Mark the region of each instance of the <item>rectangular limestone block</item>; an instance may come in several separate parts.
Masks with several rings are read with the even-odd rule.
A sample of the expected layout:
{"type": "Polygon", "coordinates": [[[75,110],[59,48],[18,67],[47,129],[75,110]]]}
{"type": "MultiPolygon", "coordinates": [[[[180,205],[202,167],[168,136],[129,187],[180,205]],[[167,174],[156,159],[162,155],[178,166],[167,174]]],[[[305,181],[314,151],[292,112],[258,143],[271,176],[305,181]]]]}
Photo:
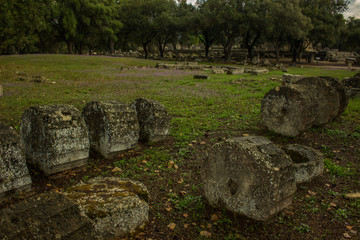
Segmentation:
{"type": "Polygon", "coordinates": [[[12,190],[26,190],[30,189],[32,183],[26,163],[23,146],[18,136],[14,130],[8,126],[4,124],[0,123],[0,202],[1,200],[1,196],[4,196],[8,192],[12,190]]]}
{"type": "Polygon", "coordinates": [[[86,165],[89,154],[89,150],[90,146],[87,129],[84,121],[80,113],[75,107],[68,105],[45,105],[32,107],[26,110],[22,117],[20,131],[25,147],[26,158],[29,163],[36,166],[47,175],[50,175],[59,172],[86,165]]]}

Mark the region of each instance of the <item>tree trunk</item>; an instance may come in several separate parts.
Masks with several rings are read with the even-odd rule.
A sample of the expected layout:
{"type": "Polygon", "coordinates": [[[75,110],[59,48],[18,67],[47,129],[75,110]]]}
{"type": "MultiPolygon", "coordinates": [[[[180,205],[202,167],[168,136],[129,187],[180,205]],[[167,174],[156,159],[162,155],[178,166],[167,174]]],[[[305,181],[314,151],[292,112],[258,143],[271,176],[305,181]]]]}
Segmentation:
{"type": "Polygon", "coordinates": [[[66,41],[67,48],[68,50],[68,54],[72,54],[73,53],[72,49],[73,47],[72,46],[72,42],[70,41],[66,41]]]}
{"type": "Polygon", "coordinates": [[[146,59],[148,59],[148,50],[147,45],[148,47],[148,42],[142,44],[145,56],[143,57],[146,59]]]}

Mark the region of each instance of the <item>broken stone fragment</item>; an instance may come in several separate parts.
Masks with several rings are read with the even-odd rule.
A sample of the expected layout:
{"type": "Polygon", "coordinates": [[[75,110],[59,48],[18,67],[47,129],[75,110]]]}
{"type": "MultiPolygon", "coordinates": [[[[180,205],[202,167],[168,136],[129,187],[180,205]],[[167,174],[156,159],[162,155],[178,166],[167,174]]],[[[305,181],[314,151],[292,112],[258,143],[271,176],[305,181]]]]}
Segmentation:
{"type": "Polygon", "coordinates": [[[23,201],[4,209],[0,210],[0,217],[1,221],[0,228],[0,239],[65,239],[69,240],[90,239],[99,240],[104,239],[96,231],[93,222],[86,216],[81,213],[78,205],[66,198],[63,194],[53,193],[45,193],[47,194],[36,195],[35,197],[23,201]]]}
{"type": "Polygon", "coordinates": [[[87,164],[87,160],[89,156],[89,147],[90,147],[87,129],[84,121],[79,111],[74,107],[70,105],[46,105],[42,106],[35,106],[30,108],[25,111],[22,117],[20,129],[20,134],[25,146],[25,150],[26,160],[31,164],[43,171],[45,175],[49,175],[74,168],[81,167],[87,164]]]}
{"type": "Polygon", "coordinates": [[[32,183],[26,163],[23,145],[20,139],[15,131],[7,125],[0,123],[0,201],[9,191],[16,190],[14,191],[29,190],[31,187],[31,183],[32,183]]]}
{"type": "Polygon", "coordinates": [[[293,195],[296,190],[296,185],[294,179],[293,163],[289,157],[277,146],[266,138],[255,136],[246,136],[237,138],[229,139],[223,142],[215,144],[211,149],[203,166],[204,189],[206,198],[213,207],[224,208],[237,214],[244,215],[255,220],[266,221],[283,209],[291,204],[293,195]]]}
{"type": "Polygon", "coordinates": [[[310,182],[314,178],[322,174],[324,169],[323,157],[322,153],[312,148],[305,146],[297,144],[286,145],[285,151],[290,157],[293,162],[295,178],[296,183],[310,182]]]}
{"type": "Polygon", "coordinates": [[[104,158],[109,158],[122,151],[134,148],[138,142],[139,136],[139,125],[136,113],[130,106],[124,103],[111,101],[107,102],[97,101],[99,102],[89,102],[84,108],[82,113],[88,129],[91,149],[100,153],[104,158]]]}
{"type": "Polygon", "coordinates": [[[105,239],[112,239],[135,233],[139,230],[144,228],[148,222],[148,217],[149,207],[148,203],[149,199],[149,194],[147,188],[140,182],[127,179],[122,179],[114,177],[99,177],[91,179],[87,182],[68,188],[64,194],[70,199],[81,205],[82,212],[95,222],[96,230],[100,232],[105,239]]]}
{"type": "Polygon", "coordinates": [[[138,118],[140,129],[140,136],[139,140],[146,142],[158,142],[164,140],[168,135],[170,131],[170,118],[166,109],[163,104],[156,101],[147,99],[139,98],[134,101],[131,105],[136,112],[138,118]]]}

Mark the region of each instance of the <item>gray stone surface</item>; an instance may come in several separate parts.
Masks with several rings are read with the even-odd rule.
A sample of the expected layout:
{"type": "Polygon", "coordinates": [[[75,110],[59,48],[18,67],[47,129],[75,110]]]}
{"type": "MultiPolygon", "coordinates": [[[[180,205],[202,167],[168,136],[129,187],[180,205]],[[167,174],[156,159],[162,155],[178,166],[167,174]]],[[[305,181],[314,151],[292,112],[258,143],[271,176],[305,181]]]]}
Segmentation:
{"type": "Polygon", "coordinates": [[[19,240],[29,239],[44,240],[55,239],[70,240],[91,239],[98,240],[103,239],[95,230],[93,222],[87,217],[80,212],[79,206],[66,198],[62,194],[50,193],[38,195],[31,199],[23,201],[4,209],[0,210],[0,217],[1,221],[0,228],[0,239],[19,240]]]}
{"type": "Polygon", "coordinates": [[[283,85],[295,83],[300,79],[304,77],[305,76],[300,75],[288,74],[283,74],[282,79],[282,83],[283,85]]]}
{"type": "Polygon", "coordinates": [[[315,119],[314,110],[315,112],[315,107],[313,103],[315,100],[313,96],[307,93],[306,87],[301,85],[286,85],[269,91],[262,100],[261,109],[261,119],[265,126],[270,130],[286,136],[296,136],[310,127],[315,119]]]}
{"type": "Polygon", "coordinates": [[[225,73],[224,69],[220,68],[215,68],[213,69],[212,70],[212,74],[224,74],[225,73]]]}
{"type": "Polygon", "coordinates": [[[262,101],[261,112],[261,118],[266,127],[275,132],[288,136],[295,136],[299,134],[312,126],[319,126],[327,123],[337,117],[345,110],[348,103],[348,97],[343,86],[335,79],[328,77],[306,77],[300,79],[294,84],[284,85],[271,90],[267,93],[262,101]]]}
{"type": "Polygon", "coordinates": [[[139,125],[136,113],[129,105],[121,102],[102,102],[89,102],[84,108],[82,113],[88,129],[91,149],[100,153],[103,157],[108,158],[113,156],[118,153],[135,147],[139,138],[139,125]]]}
{"type": "Polygon", "coordinates": [[[244,68],[236,68],[234,69],[229,69],[227,73],[229,75],[239,75],[244,73],[244,68]]]}
{"type": "Polygon", "coordinates": [[[83,212],[95,222],[95,226],[105,239],[112,239],[121,237],[130,234],[134,234],[138,230],[144,228],[148,222],[148,217],[149,207],[148,203],[149,199],[149,194],[147,188],[141,183],[136,181],[111,177],[104,178],[99,177],[90,180],[87,182],[68,188],[64,194],[70,199],[80,204],[83,212]]]}
{"type": "Polygon", "coordinates": [[[232,212],[257,220],[266,221],[283,209],[291,204],[293,195],[296,190],[296,185],[294,179],[294,172],[291,159],[278,147],[266,138],[253,136],[229,139],[221,143],[215,144],[209,152],[202,169],[203,174],[205,195],[211,205],[220,208],[225,208],[232,212]]]}
{"type": "Polygon", "coordinates": [[[147,142],[156,142],[164,140],[168,135],[170,131],[170,118],[164,105],[156,101],[147,99],[139,98],[134,101],[131,105],[133,109],[135,109],[139,121],[140,131],[140,140],[147,142]]]}
{"type": "Polygon", "coordinates": [[[26,163],[23,145],[15,131],[7,125],[0,123],[0,200],[10,191],[15,190],[13,191],[29,190],[31,187],[31,183],[32,183],[26,163]]]}
{"type": "Polygon", "coordinates": [[[310,182],[314,178],[322,174],[324,169],[323,157],[322,153],[312,148],[305,146],[297,144],[291,144],[286,146],[285,151],[290,157],[294,163],[294,169],[295,179],[296,183],[310,182]]]}
{"type": "Polygon", "coordinates": [[[68,105],[46,105],[42,106],[35,106],[28,109],[23,113],[20,129],[20,135],[23,140],[25,148],[26,160],[31,164],[37,167],[47,175],[86,165],[89,154],[89,150],[90,146],[87,129],[84,121],[80,113],[75,107],[68,105]]]}

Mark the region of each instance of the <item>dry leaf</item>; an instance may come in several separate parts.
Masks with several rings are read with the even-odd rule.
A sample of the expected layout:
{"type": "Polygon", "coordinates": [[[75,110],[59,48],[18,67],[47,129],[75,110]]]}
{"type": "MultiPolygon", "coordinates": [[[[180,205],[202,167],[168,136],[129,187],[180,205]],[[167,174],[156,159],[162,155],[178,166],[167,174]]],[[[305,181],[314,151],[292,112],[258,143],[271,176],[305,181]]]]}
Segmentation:
{"type": "Polygon", "coordinates": [[[154,170],[155,173],[159,173],[161,171],[157,170],[154,170]]]}
{"type": "Polygon", "coordinates": [[[184,212],[183,217],[187,218],[189,216],[186,212],[185,214],[184,212]]]}
{"type": "Polygon", "coordinates": [[[189,224],[184,224],[184,228],[186,229],[189,228],[189,224]]]}
{"type": "Polygon", "coordinates": [[[346,239],[350,239],[351,237],[348,233],[344,233],[343,235],[346,239]]]}
{"type": "Polygon", "coordinates": [[[49,184],[46,184],[47,187],[51,187],[53,185],[49,184]]]}
{"type": "Polygon", "coordinates": [[[204,237],[209,237],[207,238],[211,237],[211,233],[207,231],[202,231],[201,230],[200,235],[204,237]]]}
{"type": "Polygon", "coordinates": [[[111,172],[121,172],[122,170],[118,167],[116,167],[112,169],[111,172]]]}
{"type": "Polygon", "coordinates": [[[172,209],[171,207],[167,207],[166,209],[165,207],[166,211],[170,212],[172,209]]]}
{"type": "Polygon", "coordinates": [[[334,203],[330,203],[331,208],[332,207],[335,207],[338,206],[334,203]]]}
{"type": "Polygon", "coordinates": [[[347,229],[351,230],[353,227],[354,226],[346,226],[347,229]]]}
{"type": "Polygon", "coordinates": [[[182,184],[184,181],[182,178],[177,182],[180,184],[182,184]]]}
{"type": "Polygon", "coordinates": [[[212,216],[211,214],[211,220],[214,221],[218,221],[219,220],[219,216],[217,214],[213,214],[212,216]]]}
{"type": "Polygon", "coordinates": [[[349,193],[344,196],[347,198],[352,199],[356,199],[360,198],[360,193],[349,193]]]}
{"type": "Polygon", "coordinates": [[[167,226],[169,229],[174,230],[176,226],[176,224],[175,223],[171,223],[168,225],[167,226]]]}
{"type": "Polygon", "coordinates": [[[249,134],[243,134],[241,135],[245,137],[250,136],[249,134]]]}
{"type": "Polygon", "coordinates": [[[201,145],[205,145],[207,143],[205,141],[201,141],[200,144],[201,145]]]}
{"type": "Polygon", "coordinates": [[[280,87],[278,85],[275,89],[275,91],[280,91],[280,87]]]}
{"type": "Polygon", "coordinates": [[[212,228],[212,226],[213,226],[210,222],[207,226],[208,229],[212,228]]]}
{"type": "Polygon", "coordinates": [[[309,194],[314,196],[318,194],[317,193],[310,190],[308,190],[308,192],[309,194]]]}
{"type": "Polygon", "coordinates": [[[168,166],[168,168],[172,168],[174,166],[175,162],[173,161],[169,161],[168,166]]]}

